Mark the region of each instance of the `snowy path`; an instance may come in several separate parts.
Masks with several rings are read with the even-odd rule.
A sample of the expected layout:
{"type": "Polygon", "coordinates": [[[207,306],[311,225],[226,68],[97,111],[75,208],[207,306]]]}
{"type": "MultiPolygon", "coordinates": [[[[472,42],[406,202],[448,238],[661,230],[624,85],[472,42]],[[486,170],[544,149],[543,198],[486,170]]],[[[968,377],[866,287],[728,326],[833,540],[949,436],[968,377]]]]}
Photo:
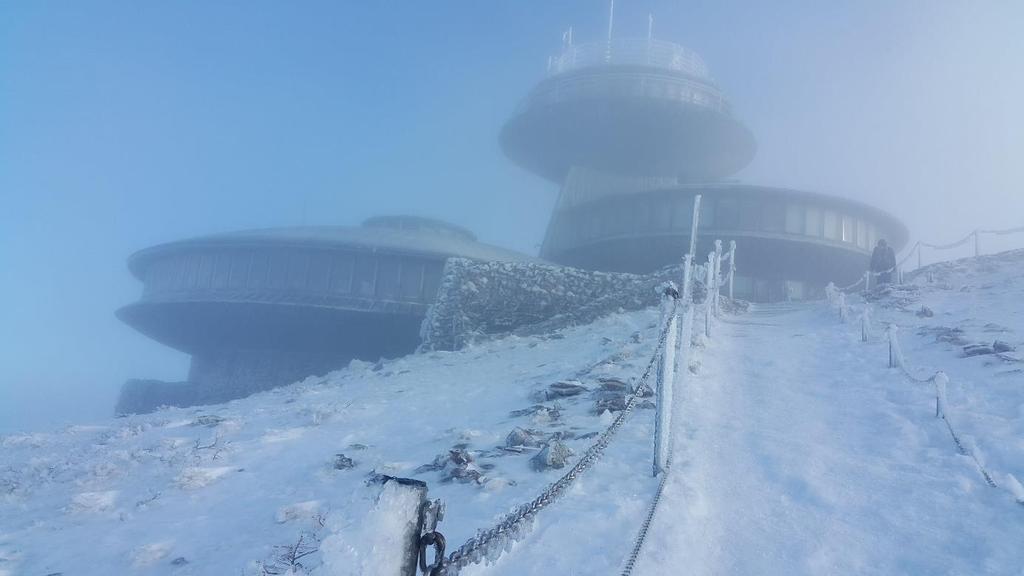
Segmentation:
{"type": "Polygon", "coordinates": [[[969,459],[956,453],[943,427],[933,416],[931,389],[913,386],[885,367],[885,345],[880,341],[862,344],[854,327],[839,325],[816,304],[803,308],[764,307],[719,324],[713,341],[702,354],[703,368],[680,392],[680,411],[675,424],[675,468],[635,574],[1024,574],[1024,511],[1002,491],[987,488],[969,459]]]}

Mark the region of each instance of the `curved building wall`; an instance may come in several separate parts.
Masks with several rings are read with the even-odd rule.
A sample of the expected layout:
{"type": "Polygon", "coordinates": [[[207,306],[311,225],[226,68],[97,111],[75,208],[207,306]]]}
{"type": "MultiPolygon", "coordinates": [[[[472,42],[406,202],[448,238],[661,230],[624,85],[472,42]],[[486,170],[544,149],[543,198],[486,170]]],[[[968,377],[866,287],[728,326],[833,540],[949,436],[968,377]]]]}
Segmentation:
{"type": "Polygon", "coordinates": [[[879,238],[887,238],[898,250],[906,241],[906,231],[899,222],[882,212],[856,202],[792,190],[740,185],[691,185],[676,188],[603,197],[595,201],[563,206],[553,216],[541,255],[559,263],[593,269],[642,273],[678,262],[688,245],[694,196],[702,193],[698,248],[703,255],[713,248],[713,239],[738,242],[738,295],[759,301],[812,296],[828,281],[853,282],[866,270],[871,250],[879,238]]]}

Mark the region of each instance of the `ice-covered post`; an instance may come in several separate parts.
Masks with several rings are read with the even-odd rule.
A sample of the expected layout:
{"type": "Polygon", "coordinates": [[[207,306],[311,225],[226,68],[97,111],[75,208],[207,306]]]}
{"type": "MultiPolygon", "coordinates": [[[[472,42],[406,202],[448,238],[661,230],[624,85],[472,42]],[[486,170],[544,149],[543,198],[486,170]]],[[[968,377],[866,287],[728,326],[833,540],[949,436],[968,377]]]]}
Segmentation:
{"type": "Polygon", "coordinates": [[[715,248],[715,276],[714,309],[715,317],[720,315],[720,290],[722,282],[721,266],[723,251],[722,240],[715,240],[714,244],[715,248]]]}
{"type": "Polygon", "coordinates": [[[730,263],[729,275],[728,292],[730,300],[734,299],[734,276],[736,269],[735,261],[736,245],[735,239],[730,241],[729,258],[729,265],[730,263]]]}
{"type": "Polygon", "coordinates": [[[871,277],[872,275],[870,270],[864,273],[865,287],[865,291],[870,291],[871,277]]]}
{"type": "MultiPolygon", "coordinates": [[[[372,533],[365,552],[369,554],[374,551],[373,566],[363,565],[363,569],[373,569],[373,573],[383,576],[416,576],[421,536],[424,532],[426,516],[429,506],[427,499],[427,484],[419,480],[389,477],[385,480],[374,506],[364,520],[365,525],[377,526],[379,529],[372,533]]],[[[435,526],[440,517],[439,512],[431,520],[435,526]]],[[[434,526],[429,526],[429,531],[433,532],[434,526]]]]}
{"type": "Polygon", "coordinates": [[[888,363],[888,368],[893,368],[898,366],[897,361],[896,338],[896,333],[898,329],[895,324],[891,323],[887,325],[886,331],[888,343],[889,358],[888,363]]]}
{"type": "Polygon", "coordinates": [[[974,253],[975,257],[980,256],[980,234],[978,229],[976,229],[973,234],[974,236],[974,253]]]}
{"type": "Polygon", "coordinates": [[[705,336],[711,337],[711,317],[714,304],[713,300],[715,291],[717,290],[715,283],[715,252],[713,251],[708,254],[708,263],[706,269],[706,286],[705,309],[705,336]]]}
{"type": "Polygon", "coordinates": [[[865,305],[864,309],[861,316],[861,330],[862,342],[868,342],[871,328],[871,309],[870,305],[865,305]]]}
{"type": "Polygon", "coordinates": [[[829,282],[825,288],[825,292],[827,301],[830,307],[835,305],[836,291],[836,287],[833,282],[829,282]]]}
{"type": "Polygon", "coordinates": [[[848,314],[846,302],[845,293],[840,291],[838,295],[838,299],[839,315],[841,321],[846,323],[848,314]]]}
{"type": "Polygon", "coordinates": [[[933,380],[936,388],[936,418],[945,418],[946,412],[946,391],[949,379],[945,372],[939,370],[935,375],[933,380]]]}
{"type": "Polygon", "coordinates": [[[693,255],[689,253],[684,255],[684,264],[683,287],[681,294],[683,303],[686,307],[692,302],[691,296],[692,284],[692,265],[693,255]]]}
{"type": "Polygon", "coordinates": [[[677,303],[679,294],[674,283],[668,282],[662,289],[662,324],[666,331],[666,338],[657,375],[656,390],[656,409],[653,475],[656,476],[666,470],[670,448],[669,433],[671,425],[673,386],[675,379],[675,357],[677,341],[678,319],[677,303]]]}
{"type": "Polygon", "coordinates": [[[697,234],[699,225],[700,205],[703,196],[699,194],[694,197],[693,211],[691,223],[691,230],[689,246],[688,250],[684,256],[684,262],[683,293],[684,302],[688,303],[692,302],[691,294],[692,284],[692,273],[696,251],[697,234]]]}

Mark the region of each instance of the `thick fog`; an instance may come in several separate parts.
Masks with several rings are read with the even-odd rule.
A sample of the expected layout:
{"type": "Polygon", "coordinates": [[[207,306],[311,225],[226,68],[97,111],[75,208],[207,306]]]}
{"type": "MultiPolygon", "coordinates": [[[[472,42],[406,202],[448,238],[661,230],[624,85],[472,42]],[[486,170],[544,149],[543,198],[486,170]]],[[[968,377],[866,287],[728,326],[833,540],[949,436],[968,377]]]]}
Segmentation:
{"type": "MultiPolygon", "coordinates": [[[[516,167],[500,153],[497,133],[522,96],[539,80],[569,25],[579,41],[600,40],[607,34],[608,2],[247,2],[243,3],[25,2],[0,4],[0,302],[0,433],[107,418],[125,378],[184,379],[188,358],[135,332],[115,318],[114,311],[138,298],[140,286],[124,265],[130,253],[157,243],[235,229],[310,224],[356,224],[371,215],[401,213],[441,218],[470,228],[485,242],[536,254],[558,187],[516,167]]],[[[654,38],[678,42],[697,51],[758,141],[757,158],[737,179],[835,194],[875,204],[906,221],[913,239],[942,244],[978,228],[1024,226],[1024,66],[1024,2],[1009,1],[698,2],[618,0],[615,7],[614,36],[644,36],[652,13],[654,38]]],[[[1007,238],[982,248],[1024,247],[1024,238],[1007,238]]],[[[925,252],[925,261],[964,255],[925,252]]]]}

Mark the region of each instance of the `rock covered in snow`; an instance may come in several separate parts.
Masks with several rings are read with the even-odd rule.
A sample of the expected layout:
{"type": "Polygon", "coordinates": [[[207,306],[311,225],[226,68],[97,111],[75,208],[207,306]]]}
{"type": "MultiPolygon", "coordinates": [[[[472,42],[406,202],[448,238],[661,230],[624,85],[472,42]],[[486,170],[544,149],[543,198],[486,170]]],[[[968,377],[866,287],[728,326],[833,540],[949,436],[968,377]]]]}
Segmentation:
{"type": "Polygon", "coordinates": [[[550,385],[547,389],[539,391],[534,395],[537,400],[544,401],[573,397],[588,391],[589,389],[576,380],[569,381],[561,381],[550,385]]]}
{"type": "Polygon", "coordinates": [[[574,453],[568,447],[558,440],[551,440],[530,460],[532,468],[537,471],[543,471],[551,469],[560,469],[564,467],[568,459],[572,457],[574,453]]]}
{"type": "Polygon", "coordinates": [[[520,427],[516,427],[506,436],[505,443],[505,447],[533,447],[541,445],[540,432],[528,430],[520,427]]]}
{"type": "Polygon", "coordinates": [[[346,470],[351,469],[355,467],[355,461],[351,458],[342,453],[335,454],[333,465],[334,470],[346,470]]]}

